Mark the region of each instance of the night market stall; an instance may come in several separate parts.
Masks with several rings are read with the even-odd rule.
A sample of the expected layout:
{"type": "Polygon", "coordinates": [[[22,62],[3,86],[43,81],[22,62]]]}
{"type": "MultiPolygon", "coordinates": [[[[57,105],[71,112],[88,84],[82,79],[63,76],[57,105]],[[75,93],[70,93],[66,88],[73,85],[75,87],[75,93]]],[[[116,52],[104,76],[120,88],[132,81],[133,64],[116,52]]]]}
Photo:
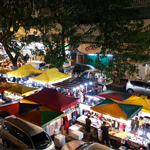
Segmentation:
{"type": "Polygon", "coordinates": [[[136,96],[126,93],[120,93],[114,92],[116,93],[112,93],[102,94],[102,93],[98,95],[94,96],[97,98],[99,98],[103,100],[107,98],[111,98],[112,99],[118,103],[126,104],[137,105],[142,105],[143,107],[142,112],[145,112],[150,113],[150,100],[148,99],[143,98],[136,96]]]}
{"type": "Polygon", "coordinates": [[[143,118],[141,117],[139,117],[140,120],[138,122],[138,117],[137,116],[140,112],[142,110],[143,106],[139,105],[134,105],[122,103],[119,103],[122,101],[118,101],[118,103],[111,99],[107,98],[99,104],[95,106],[91,107],[91,110],[97,112],[101,114],[103,114],[103,121],[109,122],[110,125],[111,123],[111,129],[109,133],[110,138],[113,140],[118,141],[122,144],[127,146],[128,147],[132,146],[133,147],[139,148],[141,147],[146,148],[148,143],[150,142],[150,138],[149,134],[150,134],[148,130],[144,130],[144,126],[143,118]],[[137,127],[134,129],[134,124],[132,124],[137,122],[138,123],[135,127],[137,127]],[[140,127],[140,125],[142,121],[142,125],[140,127]]]}
{"type": "Polygon", "coordinates": [[[10,105],[6,104],[0,107],[0,110],[6,111],[13,115],[14,115],[28,121],[41,127],[43,127],[47,125],[51,122],[52,122],[57,119],[65,115],[63,112],[59,112],[46,107],[45,107],[33,102],[25,100],[22,100],[17,102],[9,104],[10,105]]]}
{"type": "Polygon", "coordinates": [[[38,107],[39,105],[39,104],[28,101],[21,100],[19,101],[13,101],[13,102],[8,104],[4,104],[4,105],[0,107],[0,110],[4,110],[8,112],[13,115],[18,116],[19,116],[32,110],[38,107]]]}
{"type": "Polygon", "coordinates": [[[26,100],[34,102],[46,107],[59,111],[64,111],[71,107],[72,106],[80,102],[80,99],[66,96],[62,94],[56,90],[54,89],[45,88],[43,89],[37,93],[31,95],[24,98],[26,100]]]}
{"type": "Polygon", "coordinates": [[[122,101],[131,97],[133,95],[126,93],[119,93],[116,92],[112,93],[101,93],[95,96],[95,97],[103,99],[110,98],[115,100],[122,101]]]}
{"type": "Polygon", "coordinates": [[[62,112],[56,111],[52,109],[42,106],[39,106],[33,110],[26,113],[20,115],[21,118],[37,125],[41,127],[44,127],[48,125],[52,122],[66,115],[64,114],[66,113],[62,112]]]}
{"type": "Polygon", "coordinates": [[[1,84],[0,83],[0,87],[1,87],[9,88],[17,85],[21,85],[17,83],[5,82],[1,84]]]}
{"type": "Polygon", "coordinates": [[[66,95],[70,96],[79,97],[76,95],[82,94],[83,97],[83,94],[89,90],[91,90],[93,88],[93,84],[94,80],[88,79],[82,77],[78,77],[76,78],[71,78],[67,80],[53,84],[53,86],[57,87],[58,91],[60,91],[60,92],[65,94],[66,95]]]}
{"type": "MultiPolygon", "coordinates": [[[[8,89],[15,86],[20,85],[19,83],[15,83],[5,82],[1,84],[0,85],[0,89],[1,91],[0,90],[1,94],[2,103],[4,101],[5,102],[9,102],[9,98],[8,100],[7,95],[8,97],[12,94],[6,94],[8,89]]],[[[18,96],[14,96],[14,94],[12,98],[14,99],[18,99],[18,96]]]]}
{"type": "Polygon", "coordinates": [[[67,79],[72,77],[73,76],[62,73],[58,71],[56,70],[58,69],[53,68],[52,69],[48,69],[44,71],[41,75],[34,77],[30,77],[29,80],[32,81],[39,83],[43,83],[48,85],[51,84],[58,82],[60,82],[67,79]]]}
{"type": "MultiPolygon", "coordinates": [[[[76,105],[80,102],[80,99],[66,96],[62,94],[56,90],[47,88],[45,88],[43,89],[37,93],[24,98],[24,100],[26,100],[34,102],[39,104],[45,107],[50,108],[56,111],[60,112],[64,112],[65,114],[65,116],[58,119],[52,122],[44,128],[47,132],[48,132],[51,128],[53,132],[54,131],[55,132],[50,133],[51,136],[55,134],[55,135],[61,132],[65,132],[68,133],[69,126],[74,123],[75,123],[77,118],[79,114],[79,109],[76,105]],[[58,125],[56,129],[55,127],[55,130],[53,130],[56,124],[58,125]]],[[[83,139],[83,133],[75,133],[76,137],[82,137],[83,139]]]]}
{"type": "Polygon", "coordinates": [[[42,73],[44,71],[36,69],[30,64],[26,64],[28,65],[23,65],[18,69],[14,71],[9,72],[7,73],[8,77],[9,78],[14,77],[18,78],[22,78],[27,77],[33,75],[37,75],[38,73],[38,75],[42,73]]]}
{"type": "Polygon", "coordinates": [[[122,104],[116,102],[111,99],[108,98],[106,99],[100,103],[92,107],[91,106],[91,110],[98,112],[102,114],[108,115],[116,118],[120,118],[121,120],[121,118],[125,120],[129,120],[133,118],[134,116],[140,112],[143,107],[143,106],[136,105],[122,104]]]}
{"type": "Polygon", "coordinates": [[[76,78],[72,78],[58,83],[52,84],[55,86],[64,88],[69,89],[77,87],[81,87],[85,86],[92,85],[94,81],[90,79],[87,79],[82,77],[78,77],[76,78]]]}
{"type": "Polygon", "coordinates": [[[37,88],[26,86],[22,84],[18,85],[12,87],[8,89],[7,88],[7,92],[13,93],[23,97],[23,96],[27,96],[34,93],[35,92],[39,91],[40,89],[41,88],[37,88]]]}

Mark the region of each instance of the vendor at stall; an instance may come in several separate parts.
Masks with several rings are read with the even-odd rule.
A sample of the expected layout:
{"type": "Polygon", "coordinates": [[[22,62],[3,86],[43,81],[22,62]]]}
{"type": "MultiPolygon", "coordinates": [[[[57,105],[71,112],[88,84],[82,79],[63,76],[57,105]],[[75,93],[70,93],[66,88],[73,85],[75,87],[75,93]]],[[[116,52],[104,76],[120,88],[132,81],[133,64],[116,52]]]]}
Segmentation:
{"type": "Polygon", "coordinates": [[[91,127],[91,123],[92,123],[90,119],[90,115],[88,115],[88,116],[85,121],[86,121],[85,127],[86,133],[86,134],[88,137],[88,139],[90,139],[90,135],[91,127]]]}
{"type": "Polygon", "coordinates": [[[143,117],[140,117],[139,120],[139,129],[142,129],[143,127],[143,123],[144,125],[143,121],[143,117]]]}
{"type": "Polygon", "coordinates": [[[136,116],[134,121],[133,119],[131,124],[132,128],[131,132],[135,134],[138,130],[139,126],[138,116],[137,118],[136,116]]]}
{"type": "Polygon", "coordinates": [[[108,143],[110,147],[110,142],[109,133],[109,129],[111,125],[112,124],[108,124],[110,123],[104,121],[101,128],[102,132],[102,144],[103,142],[106,146],[106,143],[108,143]]]}

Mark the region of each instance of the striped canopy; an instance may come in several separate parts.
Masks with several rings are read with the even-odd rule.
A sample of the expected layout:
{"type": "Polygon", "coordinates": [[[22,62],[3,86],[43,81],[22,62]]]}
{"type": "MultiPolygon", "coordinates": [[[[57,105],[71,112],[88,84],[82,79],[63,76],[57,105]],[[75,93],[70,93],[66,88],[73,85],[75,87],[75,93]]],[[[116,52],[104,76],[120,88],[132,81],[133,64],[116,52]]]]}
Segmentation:
{"type": "Polygon", "coordinates": [[[98,95],[95,96],[102,99],[110,98],[115,100],[122,101],[131,97],[134,97],[130,94],[126,93],[103,93],[105,94],[102,93],[98,95]]]}
{"type": "Polygon", "coordinates": [[[109,116],[121,119],[121,118],[125,120],[129,120],[131,119],[140,112],[143,107],[144,106],[138,105],[124,104],[118,103],[115,101],[111,99],[107,98],[105,100],[98,104],[90,108],[92,110],[106,115],[110,115],[109,116]]]}
{"type": "Polygon", "coordinates": [[[86,84],[85,83],[89,84],[89,82],[94,82],[94,80],[81,77],[76,77],[78,78],[71,78],[62,82],[60,82],[52,85],[54,85],[55,86],[64,88],[68,89],[78,86],[86,84]]]}

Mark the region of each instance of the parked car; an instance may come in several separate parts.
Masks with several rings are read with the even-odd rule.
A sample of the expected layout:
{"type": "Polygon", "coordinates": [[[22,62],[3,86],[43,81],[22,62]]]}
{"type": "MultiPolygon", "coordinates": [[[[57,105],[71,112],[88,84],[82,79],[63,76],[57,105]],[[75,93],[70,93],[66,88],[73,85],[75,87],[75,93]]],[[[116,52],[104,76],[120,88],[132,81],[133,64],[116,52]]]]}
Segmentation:
{"type": "Polygon", "coordinates": [[[105,75],[98,72],[98,70],[87,70],[83,72],[80,76],[86,78],[92,78],[92,76],[95,77],[96,76],[98,80],[99,85],[100,84],[104,84],[108,85],[112,83],[114,81],[111,79],[106,78],[106,76],[105,75]]]}
{"type": "Polygon", "coordinates": [[[63,72],[67,74],[72,75],[72,66],[68,65],[63,65],[63,72]]]}
{"type": "Polygon", "coordinates": [[[150,96],[150,83],[145,82],[138,80],[128,80],[127,84],[126,85],[126,91],[131,94],[134,93],[138,93],[143,95],[147,95],[150,96]]]}
{"type": "Polygon", "coordinates": [[[62,150],[110,150],[110,148],[106,146],[96,142],[86,142],[74,140],[72,141],[71,141],[65,144],[61,149],[62,150]]]}
{"type": "Polygon", "coordinates": [[[90,65],[86,64],[75,64],[73,70],[74,75],[75,73],[79,74],[85,71],[86,70],[91,70],[89,69],[94,70],[98,70],[96,68],[90,65]]]}
{"type": "Polygon", "coordinates": [[[28,122],[24,120],[11,115],[5,118],[3,123],[1,127],[1,130],[0,135],[2,139],[3,145],[8,148],[10,146],[17,149],[32,149],[37,150],[41,149],[46,150],[54,150],[55,148],[54,142],[52,140],[48,134],[41,128],[40,127],[28,122]]]}

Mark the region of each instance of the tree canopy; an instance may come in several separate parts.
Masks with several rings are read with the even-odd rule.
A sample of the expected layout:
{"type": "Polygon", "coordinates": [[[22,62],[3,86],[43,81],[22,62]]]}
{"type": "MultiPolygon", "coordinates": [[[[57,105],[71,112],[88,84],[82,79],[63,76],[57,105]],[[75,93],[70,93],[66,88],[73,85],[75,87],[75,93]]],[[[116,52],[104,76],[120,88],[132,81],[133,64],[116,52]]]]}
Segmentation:
{"type": "MultiPolygon", "coordinates": [[[[32,0],[21,1],[15,0],[2,0],[0,8],[0,23],[1,31],[0,41],[3,45],[8,55],[14,64],[17,58],[20,54],[20,47],[16,48],[17,46],[16,41],[13,45],[16,47],[12,47],[14,33],[16,33],[21,26],[25,29],[26,35],[28,30],[32,28],[39,32],[41,36],[41,41],[44,43],[46,52],[45,57],[45,62],[49,64],[53,67],[61,68],[67,57],[65,53],[65,47],[69,47],[70,51],[76,48],[83,42],[88,42],[83,40],[85,36],[94,38],[94,42],[90,45],[93,47],[100,47],[101,51],[98,57],[105,57],[106,54],[112,54],[113,56],[112,60],[109,62],[109,66],[103,66],[101,61],[98,58],[96,61],[97,68],[102,71],[104,70],[107,76],[113,79],[118,79],[124,77],[126,70],[128,74],[132,75],[133,73],[138,71],[134,64],[135,62],[147,63],[149,60],[149,46],[150,40],[149,25],[145,27],[143,20],[138,19],[139,12],[135,9],[131,9],[130,7],[133,1],[134,0],[128,0],[124,1],[116,0],[111,1],[101,0],[72,0],[74,1],[66,0],[44,0],[34,0],[34,4],[32,0]],[[11,54],[12,50],[16,55],[14,58],[11,54]],[[114,68],[118,68],[116,72],[114,72],[114,68]],[[13,32],[9,29],[13,27],[13,32]]],[[[30,39],[24,36],[26,38],[22,38],[22,41],[26,41],[30,39]]]]}
{"type": "Polygon", "coordinates": [[[4,48],[15,68],[17,65],[17,60],[19,56],[23,56],[21,54],[21,50],[24,45],[26,30],[29,30],[31,26],[30,27],[29,20],[30,20],[33,7],[33,1],[31,0],[22,1],[20,0],[1,0],[0,11],[0,42],[4,48]],[[21,37],[23,38],[19,40],[22,40],[21,44],[18,44],[18,43],[14,37],[15,35],[19,38],[21,37]],[[24,32],[22,32],[22,29],[24,29],[24,32]],[[19,32],[18,34],[16,33],[19,32]],[[15,55],[12,54],[14,53],[15,55]],[[22,33],[22,37],[21,35],[22,33]]]}

